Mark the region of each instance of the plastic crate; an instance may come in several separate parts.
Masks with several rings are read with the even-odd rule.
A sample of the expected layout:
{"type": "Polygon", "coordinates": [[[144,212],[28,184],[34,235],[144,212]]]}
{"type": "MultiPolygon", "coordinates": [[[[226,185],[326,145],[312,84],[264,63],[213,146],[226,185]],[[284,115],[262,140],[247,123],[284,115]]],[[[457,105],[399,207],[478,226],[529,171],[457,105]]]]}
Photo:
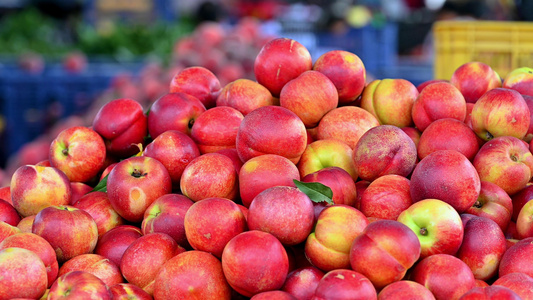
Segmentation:
{"type": "Polygon", "coordinates": [[[0,113],[4,117],[5,123],[4,132],[1,133],[2,139],[0,146],[0,159],[4,159],[8,156],[18,151],[24,144],[33,140],[45,132],[58,120],[73,115],[83,115],[102,92],[108,88],[113,78],[121,72],[138,72],[141,63],[122,64],[102,62],[98,63],[89,63],[88,68],[79,73],[66,72],[61,64],[48,64],[45,70],[38,74],[32,74],[21,70],[14,64],[6,64],[0,65],[0,113]]]}
{"type": "Polygon", "coordinates": [[[30,74],[23,72],[10,69],[8,74],[0,70],[0,101],[5,122],[2,145],[2,153],[7,156],[15,152],[24,144],[34,139],[46,131],[47,125],[48,109],[50,102],[50,91],[46,82],[41,75],[30,74]]]}
{"type": "Polygon", "coordinates": [[[60,64],[47,71],[47,80],[50,84],[49,88],[52,101],[56,103],[60,109],[59,117],[64,118],[73,115],[84,115],[93,102],[110,84],[113,78],[120,72],[130,71],[129,67],[111,63],[90,63],[84,71],[77,73],[70,73],[64,70],[60,64]]]}
{"type": "Polygon", "coordinates": [[[473,61],[478,61],[489,65],[503,78],[513,69],[526,66],[533,67],[533,22],[483,21],[440,21],[435,23],[433,28],[435,52],[434,65],[434,78],[439,79],[450,79],[454,71],[462,64],[473,61]]]}
{"type": "Polygon", "coordinates": [[[323,49],[325,48],[345,50],[358,55],[363,62],[366,69],[372,72],[390,66],[394,66],[397,62],[398,50],[397,52],[398,44],[397,38],[398,34],[398,27],[396,23],[387,23],[381,26],[376,26],[370,25],[360,28],[351,28],[344,34],[340,35],[329,33],[322,33],[318,34],[317,46],[323,49]]]}

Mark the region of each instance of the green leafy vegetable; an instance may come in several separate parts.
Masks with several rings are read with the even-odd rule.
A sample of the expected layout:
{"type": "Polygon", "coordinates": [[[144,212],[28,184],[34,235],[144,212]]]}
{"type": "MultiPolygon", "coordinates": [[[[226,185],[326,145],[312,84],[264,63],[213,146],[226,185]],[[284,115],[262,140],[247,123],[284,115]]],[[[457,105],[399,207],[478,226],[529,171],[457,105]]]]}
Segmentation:
{"type": "Polygon", "coordinates": [[[103,192],[107,192],[107,181],[109,174],[107,174],[95,187],[94,189],[89,192],[93,192],[100,191],[103,192]]]}
{"type": "Polygon", "coordinates": [[[332,199],[333,195],[331,188],[318,182],[307,182],[309,183],[299,181],[293,178],[293,181],[298,189],[303,192],[315,203],[326,202],[329,204],[334,204],[332,199]]]}

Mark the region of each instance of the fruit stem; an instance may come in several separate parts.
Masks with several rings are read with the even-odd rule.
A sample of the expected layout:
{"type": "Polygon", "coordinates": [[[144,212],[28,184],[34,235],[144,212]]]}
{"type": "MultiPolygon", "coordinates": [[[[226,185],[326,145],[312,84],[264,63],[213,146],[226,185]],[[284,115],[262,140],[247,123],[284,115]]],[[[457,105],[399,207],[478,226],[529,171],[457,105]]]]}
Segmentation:
{"type": "Polygon", "coordinates": [[[192,129],[193,125],[194,125],[195,121],[194,119],[190,119],[188,123],[188,128],[191,129],[192,129]]]}
{"type": "Polygon", "coordinates": [[[139,177],[143,176],[142,172],[136,169],[135,168],[131,175],[136,178],[141,178],[139,177]]]}
{"type": "Polygon", "coordinates": [[[478,200],[477,199],[473,206],[477,208],[481,208],[482,207],[482,203],[478,200]]]}
{"type": "Polygon", "coordinates": [[[490,140],[494,138],[494,137],[491,133],[487,131],[486,134],[487,141],[488,140],[490,140]]]}
{"type": "Polygon", "coordinates": [[[427,229],[424,227],[423,226],[420,230],[420,234],[424,236],[426,236],[428,233],[427,229]]]}
{"type": "Polygon", "coordinates": [[[68,148],[64,148],[62,151],[62,154],[66,156],[68,155],[68,148]]]}
{"type": "Polygon", "coordinates": [[[517,162],[518,160],[517,156],[515,155],[511,155],[510,157],[512,161],[517,162]]]}

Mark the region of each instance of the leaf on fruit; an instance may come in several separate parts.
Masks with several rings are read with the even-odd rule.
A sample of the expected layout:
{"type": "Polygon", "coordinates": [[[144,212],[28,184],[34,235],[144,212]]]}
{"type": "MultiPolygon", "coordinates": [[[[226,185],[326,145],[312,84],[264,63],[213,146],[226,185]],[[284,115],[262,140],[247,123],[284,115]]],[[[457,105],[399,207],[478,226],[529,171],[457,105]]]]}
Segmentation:
{"type": "Polygon", "coordinates": [[[100,191],[103,192],[107,192],[107,181],[109,174],[107,174],[94,188],[94,189],[89,192],[93,192],[100,191]]]}
{"type": "Polygon", "coordinates": [[[297,188],[308,196],[312,201],[316,203],[325,202],[329,204],[334,204],[332,199],[333,195],[331,188],[321,183],[317,182],[303,182],[293,179],[293,181],[297,188]]]}

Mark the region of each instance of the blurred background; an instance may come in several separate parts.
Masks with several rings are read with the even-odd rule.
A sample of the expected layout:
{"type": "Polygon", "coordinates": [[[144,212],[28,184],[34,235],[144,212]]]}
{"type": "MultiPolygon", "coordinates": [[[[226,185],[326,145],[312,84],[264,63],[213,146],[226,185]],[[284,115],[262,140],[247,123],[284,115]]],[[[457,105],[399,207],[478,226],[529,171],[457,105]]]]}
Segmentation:
{"type": "Polygon", "coordinates": [[[416,85],[434,78],[435,53],[432,29],[436,21],[458,20],[533,21],[533,0],[311,0],[307,1],[281,0],[0,0],[0,171],[0,180],[16,166],[36,163],[47,158],[50,143],[61,130],[74,125],[90,126],[98,109],[108,101],[119,98],[136,99],[147,110],[151,103],[167,92],[170,79],[181,69],[191,66],[204,66],[215,73],[223,85],[239,78],[253,78],[253,62],[261,47],[270,39],[281,36],[295,39],[307,47],[314,60],[329,50],[342,49],[355,53],[364,61],[369,81],[376,78],[404,78],[416,85]]]}

